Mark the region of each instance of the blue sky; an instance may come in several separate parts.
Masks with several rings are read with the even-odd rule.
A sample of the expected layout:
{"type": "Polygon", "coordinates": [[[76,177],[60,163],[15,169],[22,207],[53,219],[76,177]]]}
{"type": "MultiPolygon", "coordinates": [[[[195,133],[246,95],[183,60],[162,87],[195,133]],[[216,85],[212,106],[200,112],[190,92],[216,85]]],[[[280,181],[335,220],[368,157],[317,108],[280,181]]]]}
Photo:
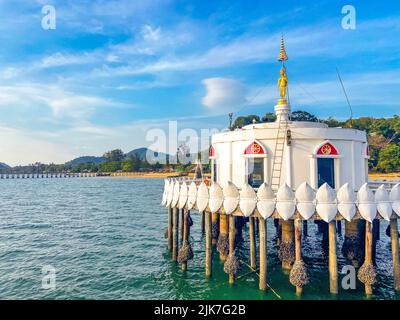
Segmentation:
{"type": "Polygon", "coordinates": [[[365,116],[387,117],[398,113],[400,93],[400,3],[396,1],[233,1],[113,0],[67,1],[35,0],[0,0],[0,161],[13,165],[37,161],[62,163],[80,155],[100,155],[108,149],[121,148],[125,151],[151,144],[144,138],[150,128],[166,129],[170,120],[178,120],[178,128],[224,128],[227,124],[227,113],[231,111],[238,115],[271,113],[277,98],[276,83],[280,67],[276,60],[279,49],[280,34],[284,33],[289,60],[287,66],[292,109],[303,109],[322,117],[333,116],[344,119],[349,116],[349,111],[336,74],[336,66],[340,69],[356,117],[365,116]],[[57,15],[56,30],[44,30],[41,26],[43,5],[54,5],[57,15]],[[352,4],[356,10],[356,30],[342,29],[342,6],[352,4]]]}

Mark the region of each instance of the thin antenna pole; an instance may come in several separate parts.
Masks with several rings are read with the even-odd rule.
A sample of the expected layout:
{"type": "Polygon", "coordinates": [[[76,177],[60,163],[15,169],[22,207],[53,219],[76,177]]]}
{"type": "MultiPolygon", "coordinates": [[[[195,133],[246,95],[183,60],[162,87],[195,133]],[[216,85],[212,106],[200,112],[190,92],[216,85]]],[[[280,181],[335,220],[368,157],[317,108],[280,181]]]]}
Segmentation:
{"type": "Polygon", "coordinates": [[[352,127],[352,123],[353,113],[351,105],[347,94],[343,83],[339,72],[339,69],[336,67],[337,74],[343,90],[345,96],[350,110],[351,115],[350,116],[350,127],[352,127]]]}

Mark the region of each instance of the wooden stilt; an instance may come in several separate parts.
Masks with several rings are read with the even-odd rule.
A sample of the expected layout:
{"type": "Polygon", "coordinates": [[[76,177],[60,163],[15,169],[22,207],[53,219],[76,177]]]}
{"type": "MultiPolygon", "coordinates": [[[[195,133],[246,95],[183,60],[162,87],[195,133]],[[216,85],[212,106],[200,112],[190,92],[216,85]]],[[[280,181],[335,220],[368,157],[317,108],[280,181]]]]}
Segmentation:
{"type": "Polygon", "coordinates": [[[201,234],[204,234],[205,230],[205,213],[203,210],[200,214],[200,220],[201,218],[200,224],[201,234]]]}
{"type": "MultiPolygon", "coordinates": [[[[234,215],[230,215],[229,218],[229,254],[232,255],[234,254],[235,244],[235,217],[234,215]]],[[[229,283],[232,284],[233,284],[235,279],[234,275],[230,274],[229,277],[229,283]]]]}
{"type": "Polygon", "coordinates": [[[177,261],[178,251],[178,233],[179,215],[179,209],[177,208],[173,208],[173,235],[172,254],[172,259],[173,261],[177,261]]]}
{"type": "MultiPolygon", "coordinates": [[[[372,251],[373,243],[372,222],[366,221],[365,244],[365,259],[364,263],[373,265],[373,255],[372,251]]],[[[365,293],[368,295],[372,295],[373,291],[371,285],[367,284],[365,284],[365,293]]]]}
{"type": "Polygon", "coordinates": [[[303,236],[306,237],[308,236],[308,222],[309,221],[305,220],[303,222],[303,236]]]}
{"type": "Polygon", "coordinates": [[[390,220],[390,229],[391,241],[393,269],[394,283],[394,287],[396,291],[400,291],[400,281],[399,248],[398,229],[398,225],[397,218],[390,220]]]}
{"type": "Polygon", "coordinates": [[[265,220],[261,217],[257,220],[259,220],[259,250],[260,248],[259,261],[260,268],[259,275],[259,289],[265,291],[267,288],[267,245],[266,240],[267,236],[266,229],[266,220],[265,220]]]}
{"type": "Polygon", "coordinates": [[[212,263],[212,222],[211,213],[209,212],[205,212],[205,226],[206,246],[206,257],[205,262],[206,264],[205,269],[205,273],[207,277],[211,277],[212,263]]]}
{"type": "Polygon", "coordinates": [[[249,220],[249,227],[250,247],[250,266],[254,271],[256,268],[256,247],[255,230],[255,221],[254,223],[255,218],[254,217],[250,217],[249,220]]]}
{"type": "MultiPolygon", "coordinates": [[[[216,225],[218,226],[219,217],[218,213],[212,213],[212,225],[216,225]]],[[[218,233],[214,235],[213,233],[212,237],[212,243],[214,246],[217,242],[219,232],[216,232],[218,233]]]]}
{"type": "Polygon", "coordinates": [[[173,210],[169,205],[168,207],[168,223],[167,238],[167,242],[168,252],[172,252],[172,241],[173,217],[173,210]]]}
{"type": "Polygon", "coordinates": [[[184,209],[180,209],[179,211],[180,215],[179,220],[180,218],[180,243],[182,243],[184,235],[184,219],[185,211],[184,209]]]}
{"type": "MultiPolygon", "coordinates": [[[[183,235],[182,244],[183,242],[188,240],[188,232],[189,228],[188,223],[188,211],[186,210],[181,210],[184,211],[183,226],[183,235]]],[[[185,271],[187,270],[187,262],[183,262],[181,266],[182,270],[185,271]]]]}
{"type": "MultiPolygon", "coordinates": [[[[301,220],[299,219],[295,219],[294,223],[294,227],[295,235],[294,234],[295,242],[295,257],[296,261],[300,261],[302,260],[301,255],[301,220]]],[[[296,286],[296,293],[297,295],[301,295],[302,293],[302,287],[298,286],[296,286]]]]}
{"type": "Polygon", "coordinates": [[[191,219],[190,214],[190,210],[186,210],[187,214],[187,224],[186,239],[189,240],[190,238],[190,226],[189,222],[191,219]]]}
{"type": "MultiPolygon", "coordinates": [[[[290,255],[294,254],[293,250],[294,234],[294,222],[293,220],[289,220],[287,221],[281,220],[282,235],[282,239],[280,245],[284,245],[291,251],[290,255]]],[[[282,268],[285,270],[289,270],[292,268],[292,264],[294,261],[293,256],[291,256],[291,261],[287,259],[282,259],[282,268]]]]}
{"type": "MultiPolygon", "coordinates": [[[[228,216],[224,214],[220,214],[219,221],[219,237],[224,236],[228,237],[229,230],[228,227],[229,227],[228,222],[228,216]]],[[[223,261],[225,261],[227,257],[228,256],[223,253],[225,252],[220,252],[220,259],[223,261]]]]}
{"type": "Polygon", "coordinates": [[[334,220],[329,223],[329,236],[328,234],[329,240],[329,265],[330,287],[330,291],[333,295],[338,293],[338,278],[337,263],[336,242],[336,221],[334,220]]]}

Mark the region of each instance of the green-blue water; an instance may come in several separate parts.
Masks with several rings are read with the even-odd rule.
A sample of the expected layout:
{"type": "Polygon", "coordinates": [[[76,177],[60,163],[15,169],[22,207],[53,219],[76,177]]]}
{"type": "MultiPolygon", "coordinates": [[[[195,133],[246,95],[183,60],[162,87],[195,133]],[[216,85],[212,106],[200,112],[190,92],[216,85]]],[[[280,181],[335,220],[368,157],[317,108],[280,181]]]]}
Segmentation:
{"type": "MultiPolygon", "coordinates": [[[[195,258],[190,262],[186,274],[171,261],[167,253],[164,232],[167,222],[166,208],[159,205],[163,188],[163,180],[101,178],[75,178],[71,179],[44,179],[0,180],[0,299],[279,299],[270,289],[265,293],[259,292],[257,275],[249,273],[248,267],[244,266],[234,286],[229,285],[218,255],[214,252],[213,277],[207,281],[204,276],[204,239],[199,230],[199,214],[192,212],[194,224],[191,230],[191,240],[195,258]],[[56,288],[51,290],[42,289],[42,267],[51,264],[56,270],[56,288]]],[[[315,235],[314,223],[309,222],[309,236],[303,243],[303,255],[311,277],[311,282],[304,290],[303,299],[330,299],[327,266],[319,235],[315,235]]],[[[375,288],[375,299],[396,299],[392,284],[392,270],[389,238],[384,234],[387,225],[384,221],[381,225],[381,239],[377,244],[378,284],[375,288]]],[[[282,272],[277,255],[275,233],[272,221],[268,221],[268,283],[284,299],[296,299],[293,288],[288,281],[288,276],[282,272]]],[[[339,299],[364,299],[363,285],[357,282],[357,289],[348,291],[340,290],[339,299]]],[[[243,234],[244,240],[239,249],[241,260],[248,261],[248,231],[245,227],[243,234]]],[[[338,237],[339,271],[346,262],[340,254],[343,237],[338,237]]]]}

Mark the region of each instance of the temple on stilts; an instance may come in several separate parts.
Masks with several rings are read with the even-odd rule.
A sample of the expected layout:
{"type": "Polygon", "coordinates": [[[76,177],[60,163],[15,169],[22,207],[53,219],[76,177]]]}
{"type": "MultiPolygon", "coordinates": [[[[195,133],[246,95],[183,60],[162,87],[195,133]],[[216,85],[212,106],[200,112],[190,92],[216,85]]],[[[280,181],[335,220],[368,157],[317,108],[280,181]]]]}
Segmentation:
{"type": "Polygon", "coordinates": [[[182,178],[166,179],[162,202],[167,208],[168,217],[167,244],[173,260],[181,264],[183,270],[187,270],[187,263],[193,256],[188,237],[191,222],[189,211],[201,214],[201,229],[205,234],[205,276],[211,277],[213,244],[217,247],[230,283],[234,283],[240,267],[235,250],[235,236],[244,225],[248,224],[250,249],[248,264],[254,270],[259,270],[259,290],[267,290],[267,219],[273,219],[278,235],[279,257],[283,268],[289,271],[288,279],[299,296],[310,280],[307,267],[302,258],[302,243],[307,235],[308,223],[316,223],[328,246],[328,279],[331,294],[339,294],[337,255],[341,253],[357,270],[357,277],[364,284],[366,295],[372,295],[374,286],[379,286],[374,259],[376,239],[379,235],[379,220],[388,220],[391,240],[393,272],[393,284],[396,291],[400,291],[398,219],[400,215],[400,184],[383,184],[379,186],[368,183],[368,163],[369,155],[366,132],[350,128],[330,128],[326,124],[317,122],[291,121],[291,108],[288,93],[288,79],[285,63],[288,59],[282,37],[279,59],[281,66],[278,84],[279,98],[274,108],[276,122],[250,124],[241,128],[212,135],[210,151],[211,181],[198,177],[193,180],[182,178]],[[342,248],[337,247],[337,234],[344,228],[344,242],[342,248]],[[259,245],[256,253],[257,236],[259,245]]]}

